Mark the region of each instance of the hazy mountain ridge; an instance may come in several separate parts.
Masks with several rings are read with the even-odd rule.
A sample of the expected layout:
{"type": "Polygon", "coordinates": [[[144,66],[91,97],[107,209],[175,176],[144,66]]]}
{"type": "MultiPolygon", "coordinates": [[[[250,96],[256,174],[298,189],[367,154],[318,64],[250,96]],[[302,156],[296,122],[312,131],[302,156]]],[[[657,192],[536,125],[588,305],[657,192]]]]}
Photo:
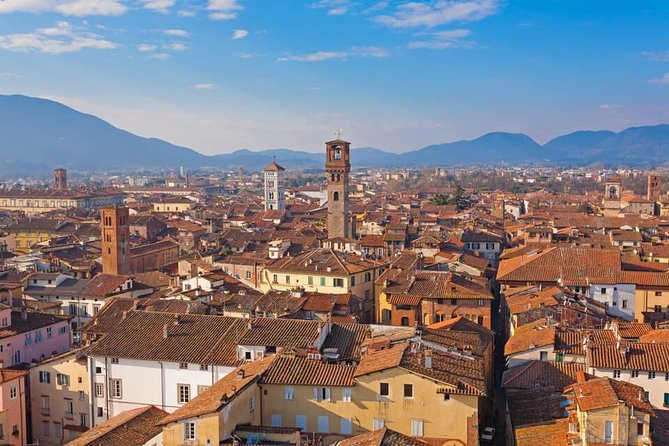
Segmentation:
{"type": "MultiPolygon", "coordinates": [[[[0,97],[0,174],[20,175],[49,171],[56,166],[79,170],[119,170],[152,167],[242,167],[249,169],[259,169],[272,162],[275,155],[278,163],[290,168],[318,168],[324,163],[324,154],[305,152],[282,148],[257,151],[239,150],[229,153],[207,156],[188,148],[171,144],[161,139],[141,137],[117,128],[94,116],[82,113],[54,101],[17,95],[0,97]]],[[[398,154],[369,147],[353,149],[352,160],[354,165],[363,167],[434,166],[485,164],[559,164],[584,165],[592,163],[642,165],[659,164],[669,162],[669,125],[659,125],[628,128],[620,132],[602,131],[578,131],[557,137],[542,146],[523,133],[492,132],[475,139],[432,145],[398,154]]]]}

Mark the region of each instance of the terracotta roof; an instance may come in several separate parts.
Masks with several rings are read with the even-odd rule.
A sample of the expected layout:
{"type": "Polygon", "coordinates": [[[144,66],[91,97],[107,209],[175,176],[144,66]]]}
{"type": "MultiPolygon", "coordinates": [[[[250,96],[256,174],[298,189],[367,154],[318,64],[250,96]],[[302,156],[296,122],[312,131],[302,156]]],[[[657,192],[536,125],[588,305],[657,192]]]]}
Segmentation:
{"type": "Polygon", "coordinates": [[[522,365],[510,368],[504,372],[502,386],[507,389],[524,389],[528,390],[540,387],[550,387],[560,392],[566,387],[576,382],[578,372],[584,372],[588,369],[584,364],[566,363],[561,363],[550,361],[539,361],[533,360],[522,365]]]}
{"type": "Polygon", "coordinates": [[[129,313],[113,330],[94,345],[90,352],[91,356],[119,357],[123,358],[206,364],[233,365],[237,362],[236,351],[237,342],[247,330],[247,321],[239,318],[189,314],[176,316],[171,314],[145,311],[135,311],[129,313]],[[164,338],[164,326],[169,334],[164,338]]]}
{"type": "Polygon", "coordinates": [[[356,256],[350,255],[327,248],[317,248],[302,253],[296,256],[287,256],[273,262],[265,268],[271,272],[287,272],[312,273],[320,275],[347,275],[365,271],[381,266],[376,262],[356,256]]]}
{"type": "Polygon", "coordinates": [[[146,406],[140,408],[123,412],[103,423],[85,432],[75,439],[67,443],[68,446],[116,446],[120,445],[129,446],[142,446],[162,431],[162,428],[156,424],[168,413],[153,406],[146,406]]]}
{"type": "Polygon", "coordinates": [[[104,274],[99,274],[90,280],[81,292],[84,296],[99,297],[105,297],[117,292],[118,288],[122,286],[131,276],[104,274]]]}
{"type": "Polygon", "coordinates": [[[639,342],[644,343],[656,343],[669,344],[669,329],[661,329],[659,330],[650,330],[643,334],[639,338],[639,342]]]}
{"type": "Polygon", "coordinates": [[[648,323],[628,322],[621,322],[616,322],[618,336],[623,339],[638,339],[644,334],[653,330],[652,325],[648,323]]]}
{"type": "Polygon", "coordinates": [[[293,319],[258,318],[248,321],[251,325],[242,337],[236,342],[240,345],[255,346],[299,347],[304,348],[316,347],[317,342],[320,337],[322,328],[327,324],[322,321],[299,320],[293,319]]]}
{"type": "Polygon", "coordinates": [[[219,410],[235,397],[246,389],[248,385],[256,382],[268,368],[276,356],[267,356],[267,357],[251,362],[246,363],[225,376],[188,403],[181,407],[171,414],[162,419],[160,424],[164,425],[172,422],[203,415],[215,412],[219,410]]]}
{"type": "Polygon", "coordinates": [[[648,371],[654,371],[666,373],[669,372],[669,344],[645,343],[634,342],[626,345],[618,347],[614,344],[600,344],[590,345],[587,350],[586,357],[586,362],[590,367],[610,369],[618,369],[648,371]]]}
{"type": "Polygon", "coordinates": [[[317,359],[309,359],[304,357],[284,355],[276,359],[268,368],[262,382],[269,384],[279,384],[313,386],[351,387],[355,385],[354,378],[356,367],[351,365],[341,364],[330,364],[317,359]]]}
{"type": "Polygon", "coordinates": [[[355,377],[381,371],[399,366],[403,355],[409,344],[406,342],[401,342],[403,343],[392,344],[386,348],[368,351],[363,357],[359,364],[355,373],[355,377]]]}
{"type": "Polygon", "coordinates": [[[323,350],[336,348],[339,356],[338,360],[359,359],[361,356],[361,347],[364,341],[371,336],[371,331],[369,325],[364,324],[346,323],[333,323],[330,331],[323,345],[323,350]]]}
{"type": "Polygon", "coordinates": [[[4,368],[0,370],[0,383],[4,383],[21,377],[25,376],[29,374],[29,370],[25,370],[11,369],[4,368]]]}
{"type": "Polygon", "coordinates": [[[653,409],[645,394],[643,387],[632,384],[628,382],[616,380],[607,377],[597,378],[589,379],[584,382],[578,382],[573,385],[566,391],[573,392],[574,398],[574,403],[578,406],[581,411],[597,410],[610,407],[616,407],[622,402],[630,406],[634,406],[638,410],[653,414],[653,409]]]}
{"type": "Polygon", "coordinates": [[[426,446],[426,443],[416,438],[408,436],[384,427],[384,428],[378,430],[365,433],[338,441],[337,446],[426,446]]]}
{"type": "Polygon", "coordinates": [[[554,326],[544,327],[534,327],[530,330],[518,331],[509,339],[505,345],[504,352],[507,356],[537,348],[554,344],[556,330],[554,326]]]}
{"type": "Polygon", "coordinates": [[[537,309],[543,307],[557,306],[558,302],[553,296],[561,291],[556,287],[550,287],[544,290],[511,296],[506,296],[506,302],[512,314],[519,314],[537,309]]]}
{"type": "Polygon", "coordinates": [[[570,439],[577,436],[568,434],[569,422],[569,418],[563,418],[536,425],[529,425],[516,428],[515,431],[516,446],[568,446],[572,444],[570,439]]]}

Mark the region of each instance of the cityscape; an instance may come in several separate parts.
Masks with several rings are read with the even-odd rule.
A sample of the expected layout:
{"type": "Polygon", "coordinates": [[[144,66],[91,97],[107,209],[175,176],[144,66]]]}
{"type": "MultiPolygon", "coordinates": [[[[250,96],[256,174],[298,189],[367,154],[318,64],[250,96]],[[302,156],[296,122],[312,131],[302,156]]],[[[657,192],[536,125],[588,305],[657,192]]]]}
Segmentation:
{"type": "Polygon", "coordinates": [[[661,2],[547,2],[480,0],[377,1],[323,0],[304,2],[246,0],[0,0],[0,317],[0,445],[141,446],[669,446],[669,71],[669,6],[661,2]]]}

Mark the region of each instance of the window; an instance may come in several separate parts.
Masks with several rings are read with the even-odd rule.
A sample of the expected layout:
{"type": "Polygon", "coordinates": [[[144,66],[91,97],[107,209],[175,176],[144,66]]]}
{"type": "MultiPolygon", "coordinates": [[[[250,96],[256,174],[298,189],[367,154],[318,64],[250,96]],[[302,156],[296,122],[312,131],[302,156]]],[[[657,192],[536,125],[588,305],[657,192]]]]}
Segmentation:
{"type": "Polygon", "coordinates": [[[401,326],[409,326],[409,318],[405,316],[403,316],[400,321],[401,322],[401,326]]]}
{"type": "Polygon", "coordinates": [[[110,396],[111,398],[120,399],[122,398],[122,383],[120,379],[110,379],[110,396]]]}
{"type": "Polygon", "coordinates": [[[57,422],[55,422],[53,423],[54,431],[54,436],[57,438],[61,438],[62,434],[62,424],[57,422]]]}
{"type": "Polygon", "coordinates": [[[540,360],[543,361],[547,361],[548,359],[548,352],[546,351],[541,351],[540,354],[540,360]]]}
{"type": "Polygon", "coordinates": [[[665,374],[665,381],[669,381],[669,372],[668,372],[666,373],[665,374]]]}
{"type": "Polygon", "coordinates": [[[339,192],[337,191],[335,191],[333,195],[333,201],[339,201],[339,192]]]}
{"type": "Polygon", "coordinates": [[[98,366],[98,367],[95,368],[95,373],[98,374],[102,374],[102,368],[98,366]]]}
{"type": "Polygon", "coordinates": [[[660,291],[656,291],[655,294],[656,297],[660,297],[662,296],[662,292],[660,291]]]}
{"type": "Polygon", "coordinates": [[[287,400],[293,400],[294,396],[294,388],[291,386],[286,386],[284,390],[284,398],[287,400]]]}
{"type": "Polygon", "coordinates": [[[247,360],[251,360],[252,358],[252,352],[248,351],[246,351],[245,354],[245,359],[247,360]]]}
{"type": "Polygon", "coordinates": [[[288,275],[286,275],[285,278],[285,282],[286,284],[290,284],[291,282],[290,276],[288,275]]]}
{"type": "Polygon", "coordinates": [[[43,435],[46,436],[50,436],[50,423],[47,421],[42,421],[42,427],[43,435]]]}
{"type": "Polygon", "coordinates": [[[251,271],[246,271],[246,272],[245,276],[247,280],[251,280],[252,276],[252,275],[251,271]]]}
{"type": "Polygon", "coordinates": [[[104,385],[101,383],[95,383],[95,396],[100,398],[104,397],[104,385]]]}
{"type": "Polygon", "coordinates": [[[450,399],[450,394],[448,393],[444,393],[443,396],[443,400],[445,401],[449,401],[450,399]]]}
{"type": "Polygon", "coordinates": [[[51,339],[52,337],[52,327],[47,327],[46,329],[47,339],[51,339]]]}
{"type": "Polygon", "coordinates": [[[178,384],[178,402],[181,404],[188,403],[190,400],[190,385],[188,384],[178,384]]]}
{"type": "Polygon", "coordinates": [[[480,306],[480,307],[484,305],[484,299],[478,299],[478,306],[480,306]]]}
{"type": "Polygon", "coordinates": [[[451,301],[451,305],[453,306],[457,305],[457,299],[452,298],[451,301]]]}
{"type": "Polygon", "coordinates": [[[613,421],[607,420],[605,421],[604,430],[604,442],[610,444],[612,443],[613,437],[613,421]]]}
{"type": "Polygon", "coordinates": [[[195,422],[188,422],[184,423],[184,440],[188,441],[192,441],[196,440],[196,426],[195,422]]]}
{"type": "Polygon", "coordinates": [[[620,370],[614,370],[613,373],[613,378],[620,378],[621,372],[620,370]]]}
{"type": "Polygon", "coordinates": [[[329,431],[329,417],[327,416],[318,416],[317,421],[317,432],[322,433],[328,433],[329,431]]]}
{"type": "Polygon", "coordinates": [[[403,389],[403,397],[406,398],[413,398],[414,394],[413,384],[404,384],[403,389]]]}
{"type": "Polygon", "coordinates": [[[49,416],[50,414],[50,400],[49,396],[42,396],[41,399],[41,414],[45,416],[49,416]]]}
{"type": "Polygon", "coordinates": [[[313,285],[313,276],[308,276],[307,281],[308,281],[308,285],[313,285]]]}
{"type": "Polygon", "coordinates": [[[85,413],[80,413],[80,421],[79,425],[82,427],[87,427],[88,425],[87,418],[87,414],[85,413]]]}
{"type": "Polygon", "coordinates": [[[423,420],[421,419],[412,419],[412,423],[411,428],[412,436],[423,436],[423,420]]]}
{"type": "Polygon", "coordinates": [[[637,425],[637,436],[643,436],[644,434],[644,423],[642,422],[638,422],[637,425]]]}
{"type": "Polygon", "coordinates": [[[349,418],[341,418],[340,423],[340,432],[341,434],[350,435],[352,432],[352,420],[349,418]]]}
{"type": "Polygon", "coordinates": [[[73,401],[70,399],[66,399],[66,414],[70,419],[73,414],[73,401]]]}
{"type": "Polygon", "coordinates": [[[39,374],[39,382],[42,383],[50,383],[50,372],[44,371],[40,371],[39,374]]]}
{"type": "Polygon", "coordinates": [[[669,393],[664,393],[664,405],[665,407],[669,407],[669,393]]]}
{"type": "Polygon", "coordinates": [[[102,407],[98,407],[97,410],[97,417],[103,417],[104,413],[103,414],[103,409],[102,407]]]}
{"type": "Polygon", "coordinates": [[[634,378],[638,378],[639,374],[639,371],[637,370],[632,370],[631,373],[631,377],[634,378]]]}
{"type": "Polygon", "coordinates": [[[330,401],[331,399],[331,390],[330,388],[320,387],[315,387],[314,390],[314,400],[317,401],[330,401]]]}
{"type": "Polygon", "coordinates": [[[111,364],[119,364],[119,358],[117,357],[112,357],[110,360],[111,364]]]}
{"type": "Polygon", "coordinates": [[[57,381],[58,385],[65,386],[69,386],[70,382],[70,378],[69,375],[58,373],[57,376],[57,381]]]}
{"type": "Polygon", "coordinates": [[[378,418],[374,418],[373,421],[373,429],[374,431],[379,430],[384,428],[385,424],[385,423],[384,419],[378,418]]]}
{"type": "Polygon", "coordinates": [[[351,402],[352,396],[352,389],[350,388],[344,388],[342,392],[342,398],[343,402],[351,402]]]}
{"type": "Polygon", "coordinates": [[[188,363],[183,363],[183,362],[179,364],[179,368],[182,369],[188,369],[188,363]]]}
{"type": "Polygon", "coordinates": [[[333,286],[336,287],[344,287],[344,279],[340,278],[334,278],[333,281],[333,286]]]}
{"type": "Polygon", "coordinates": [[[271,417],[271,427],[282,427],[282,415],[278,414],[272,414],[271,417]]]}
{"type": "Polygon", "coordinates": [[[628,301],[625,299],[623,299],[622,302],[622,308],[624,309],[628,308],[628,301]]]}
{"type": "Polygon", "coordinates": [[[85,401],[85,392],[83,391],[78,391],[79,400],[81,401],[85,401]]]}
{"type": "Polygon", "coordinates": [[[603,295],[605,295],[607,291],[607,289],[605,288],[601,288],[600,293],[603,295]]]}
{"type": "Polygon", "coordinates": [[[654,371],[648,371],[648,379],[654,379],[656,375],[656,372],[654,371]]]}
{"type": "Polygon", "coordinates": [[[382,381],[379,386],[379,395],[382,396],[389,396],[389,384],[387,383],[383,383],[382,381]]]}
{"type": "Polygon", "coordinates": [[[200,364],[199,368],[200,368],[201,371],[207,371],[208,369],[208,365],[206,364],[200,364]]]}
{"type": "Polygon", "coordinates": [[[304,431],[306,431],[307,427],[307,419],[305,415],[296,415],[296,422],[295,420],[296,427],[300,428],[304,431]]]}

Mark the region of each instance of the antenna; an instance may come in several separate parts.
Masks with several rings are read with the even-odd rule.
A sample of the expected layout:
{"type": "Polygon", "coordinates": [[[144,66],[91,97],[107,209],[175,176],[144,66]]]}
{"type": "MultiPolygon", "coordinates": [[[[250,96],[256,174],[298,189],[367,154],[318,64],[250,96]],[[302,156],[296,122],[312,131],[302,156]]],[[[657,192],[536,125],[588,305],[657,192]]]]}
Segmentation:
{"type": "Polygon", "coordinates": [[[337,136],[337,139],[341,139],[342,130],[340,126],[336,129],[335,136],[337,136]]]}

